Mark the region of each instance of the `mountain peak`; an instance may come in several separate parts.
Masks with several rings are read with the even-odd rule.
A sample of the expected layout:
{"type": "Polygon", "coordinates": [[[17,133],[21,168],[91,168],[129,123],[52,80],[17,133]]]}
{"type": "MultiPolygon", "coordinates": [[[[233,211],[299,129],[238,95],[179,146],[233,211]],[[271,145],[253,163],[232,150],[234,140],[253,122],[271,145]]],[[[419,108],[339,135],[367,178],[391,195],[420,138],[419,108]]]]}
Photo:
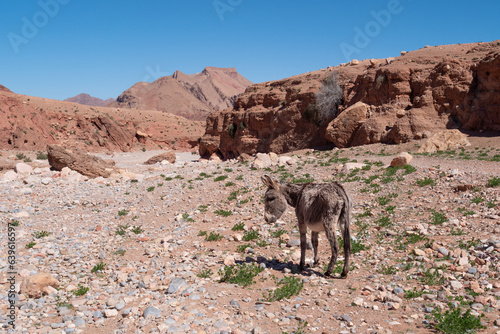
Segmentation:
{"type": "Polygon", "coordinates": [[[72,102],[90,106],[95,106],[100,107],[105,106],[114,101],[115,100],[111,98],[106,100],[103,100],[99,98],[94,97],[86,93],[82,93],[73,97],[65,99],[64,101],[72,102]]]}

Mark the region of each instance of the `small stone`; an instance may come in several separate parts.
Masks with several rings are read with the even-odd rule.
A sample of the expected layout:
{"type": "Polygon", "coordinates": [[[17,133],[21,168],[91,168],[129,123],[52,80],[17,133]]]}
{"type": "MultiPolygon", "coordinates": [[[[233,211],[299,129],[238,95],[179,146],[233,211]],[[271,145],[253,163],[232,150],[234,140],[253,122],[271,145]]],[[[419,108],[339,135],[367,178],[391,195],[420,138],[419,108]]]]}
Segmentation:
{"type": "Polygon", "coordinates": [[[224,261],[224,265],[228,266],[235,265],[235,260],[234,256],[230,255],[229,255],[225,257],[224,261]]]}
{"type": "Polygon", "coordinates": [[[353,319],[348,315],[345,314],[341,316],[341,319],[344,321],[349,322],[353,319]]]}
{"type": "Polygon", "coordinates": [[[450,284],[451,288],[455,291],[457,291],[463,288],[463,284],[461,282],[454,280],[456,281],[451,281],[450,284]]]}
{"type": "Polygon", "coordinates": [[[438,252],[444,256],[448,256],[450,252],[449,251],[449,250],[444,247],[440,247],[438,250],[438,252]]]}
{"type": "Polygon", "coordinates": [[[155,317],[160,315],[161,313],[160,309],[157,308],[152,306],[149,306],[144,310],[143,315],[144,318],[151,317],[155,317]]]}
{"type": "Polygon", "coordinates": [[[407,152],[403,152],[401,153],[391,161],[391,167],[401,167],[405,165],[410,163],[413,157],[408,153],[407,152]]]}
{"type": "Polygon", "coordinates": [[[469,268],[467,272],[470,274],[474,274],[473,275],[477,273],[478,272],[477,269],[478,268],[472,267],[470,268],[469,268]]]}
{"type": "Polygon", "coordinates": [[[362,306],[364,302],[364,300],[363,299],[358,297],[359,298],[355,298],[353,302],[354,305],[358,306],[362,306]]]}
{"type": "Polygon", "coordinates": [[[106,309],[105,311],[104,309],[104,314],[106,318],[109,318],[114,317],[118,315],[118,311],[115,309],[106,309]]]}
{"type": "Polygon", "coordinates": [[[234,307],[240,308],[240,305],[236,299],[232,299],[230,302],[231,307],[232,306],[236,306],[234,307]]]}
{"type": "Polygon", "coordinates": [[[174,277],[171,281],[171,282],[168,288],[167,293],[171,294],[176,292],[182,287],[187,286],[187,282],[183,279],[178,277],[174,277]]]}

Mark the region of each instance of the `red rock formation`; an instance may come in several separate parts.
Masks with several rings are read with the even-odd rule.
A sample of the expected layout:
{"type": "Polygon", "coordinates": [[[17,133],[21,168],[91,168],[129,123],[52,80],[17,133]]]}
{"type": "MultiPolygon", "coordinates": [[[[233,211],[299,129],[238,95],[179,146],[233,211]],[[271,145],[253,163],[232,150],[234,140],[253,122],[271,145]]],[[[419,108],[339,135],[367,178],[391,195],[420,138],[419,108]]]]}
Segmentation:
{"type": "Polygon", "coordinates": [[[344,147],[381,142],[388,143],[399,143],[428,137],[432,134],[445,129],[452,129],[500,131],[500,42],[482,43],[428,47],[407,53],[394,59],[363,61],[309,73],[278,81],[252,85],[237,99],[233,108],[208,116],[206,134],[201,138],[200,153],[207,156],[217,151],[226,159],[243,153],[272,152],[280,153],[325,144],[325,137],[340,147],[344,147]],[[330,76],[333,70],[339,74],[339,83],[343,90],[343,99],[335,119],[326,127],[313,121],[315,94],[321,85],[321,81],[330,76]],[[366,104],[366,112],[350,115],[351,106],[359,102],[366,104]]]}

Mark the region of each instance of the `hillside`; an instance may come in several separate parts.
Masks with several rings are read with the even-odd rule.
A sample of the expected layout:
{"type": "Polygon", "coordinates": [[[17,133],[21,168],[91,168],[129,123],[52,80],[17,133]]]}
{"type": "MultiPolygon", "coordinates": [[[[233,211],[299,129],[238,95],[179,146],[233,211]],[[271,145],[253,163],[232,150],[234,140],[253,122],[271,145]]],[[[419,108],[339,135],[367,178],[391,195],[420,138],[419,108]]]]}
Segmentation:
{"type": "Polygon", "coordinates": [[[239,74],[234,68],[225,68],[207,67],[200,73],[190,75],[177,71],[173,75],[160,78],[152,83],[139,82],[121,94],[110,106],[124,108],[159,110],[182,116],[188,119],[197,120],[205,120],[210,112],[226,109],[233,105],[236,95],[241,93],[252,83],[239,74]]]}
{"type": "Polygon", "coordinates": [[[90,106],[96,106],[103,107],[108,105],[109,103],[114,102],[114,99],[110,98],[105,100],[103,100],[99,98],[91,96],[90,95],[85,93],[81,93],[73,97],[68,98],[63,101],[79,103],[80,104],[90,106]]]}
{"type": "Polygon", "coordinates": [[[206,131],[200,144],[200,153],[206,157],[216,152],[225,158],[236,157],[243,153],[270,152],[281,153],[304,148],[333,144],[339,147],[344,147],[375,143],[399,143],[426,137],[440,130],[450,128],[479,131],[500,131],[500,42],[496,42],[427,47],[411,52],[402,52],[400,57],[374,60],[353,61],[349,63],[280,80],[256,84],[249,87],[237,99],[233,107],[223,111],[212,113],[207,119],[206,131]],[[326,79],[331,77],[336,72],[342,95],[337,113],[320,120],[316,101],[316,94],[326,79]],[[361,109],[349,108],[358,102],[361,109]]]}
{"type": "Polygon", "coordinates": [[[182,117],[163,112],[152,110],[143,110],[139,111],[131,110],[124,111],[118,108],[96,107],[85,106],[77,103],[53,100],[16,94],[6,91],[0,91],[0,149],[13,150],[45,150],[47,144],[57,143],[90,151],[125,151],[142,149],[175,148],[189,149],[196,145],[198,138],[202,135],[204,123],[188,120],[182,117]]]}

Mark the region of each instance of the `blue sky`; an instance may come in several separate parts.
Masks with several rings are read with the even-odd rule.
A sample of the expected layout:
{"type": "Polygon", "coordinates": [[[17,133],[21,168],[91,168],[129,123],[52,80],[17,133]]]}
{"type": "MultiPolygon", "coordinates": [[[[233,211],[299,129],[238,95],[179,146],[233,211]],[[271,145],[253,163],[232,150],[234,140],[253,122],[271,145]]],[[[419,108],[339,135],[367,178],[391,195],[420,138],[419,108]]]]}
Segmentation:
{"type": "Polygon", "coordinates": [[[500,38],[500,2],[482,0],[473,2],[412,0],[354,1],[326,0],[311,1],[275,0],[209,0],[189,1],[145,0],[141,1],[123,0],[40,0],[6,1],[0,1],[0,83],[17,93],[56,99],[64,99],[84,92],[100,98],[115,98],[135,83],[141,81],[153,81],[159,77],[172,74],[177,69],[189,74],[200,72],[205,66],[234,67],[244,76],[254,82],[275,80],[345,62],[351,59],[380,58],[399,55],[401,50],[413,50],[429,45],[493,41],[500,38]]]}

